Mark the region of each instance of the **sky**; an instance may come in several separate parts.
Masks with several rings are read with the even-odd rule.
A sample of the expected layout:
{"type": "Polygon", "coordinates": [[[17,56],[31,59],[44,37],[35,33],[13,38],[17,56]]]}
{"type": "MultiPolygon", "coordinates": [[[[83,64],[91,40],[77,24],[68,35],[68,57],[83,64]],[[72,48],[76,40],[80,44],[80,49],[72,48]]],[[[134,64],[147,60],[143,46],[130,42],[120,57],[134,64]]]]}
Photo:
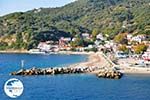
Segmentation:
{"type": "Polygon", "coordinates": [[[76,0],[0,0],[0,16],[1,16],[11,13],[16,12],[20,12],[20,11],[22,12],[34,9],[34,8],[38,8],[43,7],[43,8],[54,7],[60,7],[72,2],[76,0]]]}

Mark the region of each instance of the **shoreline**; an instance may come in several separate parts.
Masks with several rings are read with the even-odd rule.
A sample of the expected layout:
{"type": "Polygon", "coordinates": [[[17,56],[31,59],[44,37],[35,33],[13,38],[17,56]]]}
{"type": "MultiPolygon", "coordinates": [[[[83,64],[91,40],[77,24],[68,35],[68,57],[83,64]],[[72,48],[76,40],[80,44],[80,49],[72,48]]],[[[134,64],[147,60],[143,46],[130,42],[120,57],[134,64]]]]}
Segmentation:
{"type": "MultiPolygon", "coordinates": [[[[81,55],[79,54],[83,55],[81,54],[90,55],[91,53],[95,53],[93,52],[81,52],[67,51],[60,51],[58,52],[52,52],[48,53],[49,55],[52,54],[69,54],[67,55],[72,54],[78,54],[81,55]]],[[[5,54],[9,53],[7,54],[11,53],[24,54],[22,53],[29,54],[41,54],[39,53],[32,53],[26,50],[7,50],[9,51],[5,50],[7,51],[0,51],[0,53],[7,53],[5,54]]],[[[45,55],[47,54],[42,54],[45,55]]]]}
{"type": "MultiPolygon", "coordinates": [[[[75,54],[80,55],[88,55],[87,60],[85,61],[73,64],[67,65],[67,67],[75,68],[79,68],[86,67],[90,69],[90,72],[87,73],[94,74],[98,73],[101,69],[113,68],[108,66],[110,66],[110,65],[107,59],[103,56],[101,52],[79,52],[65,51],[61,51],[59,52],[55,52],[51,54],[65,54],[69,55],[73,54],[77,55],[75,54]]],[[[121,68],[121,65],[116,65],[120,67],[117,67],[121,69],[119,71],[124,74],[131,75],[135,74],[142,75],[140,74],[144,75],[142,74],[146,75],[150,75],[150,68],[144,68],[134,67],[122,66],[121,68]]],[[[21,54],[25,53],[28,54],[32,54],[29,51],[25,50],[15,50],[13,51],[10,50],[6,51],[0,51],[0,53],[17,53],[21,54]]]]}
{"type": "Polygon", "coordinates": [[[6,51],[0,50],[0,53],[21,53],[19,54],[26,53],[30,53],[26,50],[4,50],[6,51]]]}
{"type": "Polygon", "coordinates": [[[122,71],[120,72],[130,75],[134,74],[143,75],[150,75],[150,68],[144,68],[132,67],[128,67],[119,71],[122,71]]]}
{"type": "MultiPolygon", "coordinates": [[[[89,54],[88,59],[87,61],[82,62],[71,65],[69,66],[72,67],[76,67],[80,66],[80,67],[84,66],[82,67],[87,66],[88,68],[90,67],[92,71],[92,69],[95,70],[88,73],[93,74],[99,73],[98,72],[102,69],[107,69],[111,68],[110,69],[114,67],[109,67],[110,65],[108,61],[105,57],[102,56],[102,53],[98,52],[97,53],[93,53],[89,54]]],[[[122,68],[121,65],[117,65],[115,66],[121,66],[119,67],[117,67],[121,69],[119,70],[118,71],[124,74],[131,75],[150,75],[150,68],[134,67],[122,66],[122,68]]]]}

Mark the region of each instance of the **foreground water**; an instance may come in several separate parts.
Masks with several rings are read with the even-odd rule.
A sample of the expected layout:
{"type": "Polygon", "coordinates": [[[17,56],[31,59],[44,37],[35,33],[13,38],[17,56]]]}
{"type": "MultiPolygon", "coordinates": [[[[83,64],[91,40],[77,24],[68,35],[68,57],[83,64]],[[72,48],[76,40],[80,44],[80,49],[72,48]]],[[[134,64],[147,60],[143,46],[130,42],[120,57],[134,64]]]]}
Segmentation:
{"type": "MultiPolygon", "coordinates": [[[[22,95],[18,98],[15,100],[149,100],[150,96],[150,76],[142,75],[125,75],[122,79],[118,80],[100,79],[96,77],[93,75],[88,75],[83,74],[79,75],[68,75],[46,76],[24,76],[26,77],[19,76],[15,76],[15,78],[19,79],[23,82],[24,86],[24,91],[22,95]]],[[[0,67],[0,100],[12,100],[7,96],[6,96],[3,90],[3,86],[6,81],[10,78],[14,78],[14,77],[14,76],[10,76],[7,74],[10,70],[7,69],[15,66],[20,63],[19,59],[25,59],[29,63],[31,59],[31,61],[36,61],[29,64],[28,65],[28,67],[34,65],[38,65],[42,67],[41,63],[46,60],[48,63],[44,66],[56,66],[62,64],[69,64],[68,62],[72,63],[79,62],[83,59],[85,60],[87,56],[73,55],[52,55],[48,56],[40,55],[36,55],[16,54],[0,54],[0,64],[6,66],[0,67]],[[12,64],[11,61],[15,61],[12,64]],[[7,72],[1,72],[5,70],[7,72]],[[53,63],[56,62],[55,64],[53,63]]],[[[13,70],[15,69],[10,69],[13,70]]]]}

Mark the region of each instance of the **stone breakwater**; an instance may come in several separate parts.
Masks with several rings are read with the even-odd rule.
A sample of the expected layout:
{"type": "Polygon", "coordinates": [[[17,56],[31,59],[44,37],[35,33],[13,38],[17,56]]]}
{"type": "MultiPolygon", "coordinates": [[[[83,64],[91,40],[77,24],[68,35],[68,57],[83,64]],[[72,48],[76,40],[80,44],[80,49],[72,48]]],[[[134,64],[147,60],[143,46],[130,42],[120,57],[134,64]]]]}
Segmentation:
{"type": "Polygon", "coordinates": [[[116,70],[110,69],[112,70],[103,70],[99,71],[96,75],[100,78],[106,78],[115,79],[119,79],[124,75],[122,73],[116,70]]]}
{"type": "Polygon", "coordinates": [[[20,70],[16,72],[12,72],[11,75],[50,75],[65,74],[74,74],[79,73],[77,74],[81,73],[85,73],[89,71],[88,70],[87,68],[73,68],[66,67],[62,68],[44,68],[46,69],[42,68],[44,69],[38,68],[24,69],[20,70]]]}

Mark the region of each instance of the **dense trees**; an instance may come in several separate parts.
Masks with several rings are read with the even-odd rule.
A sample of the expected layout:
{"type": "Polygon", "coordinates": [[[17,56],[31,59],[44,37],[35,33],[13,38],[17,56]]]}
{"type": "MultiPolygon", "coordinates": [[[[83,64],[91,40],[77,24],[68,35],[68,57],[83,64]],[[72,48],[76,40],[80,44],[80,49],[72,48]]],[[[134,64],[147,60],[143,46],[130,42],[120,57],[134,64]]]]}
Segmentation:
{"type": "Polygon", "coordinates": [[[119,51],[124,51],[122,52],[128,53],[129,51],[129,50],[126,45],[120,45],[118,48],[119,51]]]}
{"type": "Polygon", "coordinates": [[[99,29],[95,28],[94,28],[92,32],[92,35],[95,39],[96,37],[99,33],[100,32],[99,29]]]}
{"type": "MultiPolygon", "coordinates": [[[[74,37],[77,34],[79,34],[83,32],[87,32],[91,33],[94,37],[100,32],[101,32],[108,35],[110,39],[114,38],[116,34],[123,32],[129,32],[143,34],[149,34],[149,30],[150,20],[149,21],[150,14],[149,10],[150,8],[149,4],[150,0],[79,0],[75,2],[67,5],[60,8],[41,8],[32,10],[24,13],[20,12],[15,13],[6,15],[7,16],[0,17],[0,36],[16,34],[16,43],[12,44],[18,48],[29,48],[34,47],[37,43],[37,42],[46,40],[50,39],[54,39],[54,40],[58,39],[61,35],[56,33],[60,30],[66,33],[70,33],[70,35],[74,37]],[[24,38],[24,34],[22,33],[27,33],[27,38],[24,38]],[[55,37],[50,38],[52,34],[50,33],[53,33],[55,37]],[[42,33],[44,32],[49,32],[47,33],[42,33]],[[54,29],[55,27],[55,31],[53,31],[54,29]]],[[[82,42],[79,44],[82,45],[82,42]]]]}
{"type": "Polygon", "coordinates": [[[8,45],[6,42],[0,42],[0,50],[2,50],[7,49],[8,45]]]}
{"type": "Polygon", "coordinates": [[[138,54],[142,53],[147,50],[148,46],[144,44],[139,44],[135,46],[134,45],[133,49],[136,54],[138,54]]]}
{"type": "Polygon", "coordinates": [[[125,33],[121,33],[117,35],[116,35],[114,39],[115,42],[122,44],[127,44],[128,42],[127,38],[125,33]]]}

